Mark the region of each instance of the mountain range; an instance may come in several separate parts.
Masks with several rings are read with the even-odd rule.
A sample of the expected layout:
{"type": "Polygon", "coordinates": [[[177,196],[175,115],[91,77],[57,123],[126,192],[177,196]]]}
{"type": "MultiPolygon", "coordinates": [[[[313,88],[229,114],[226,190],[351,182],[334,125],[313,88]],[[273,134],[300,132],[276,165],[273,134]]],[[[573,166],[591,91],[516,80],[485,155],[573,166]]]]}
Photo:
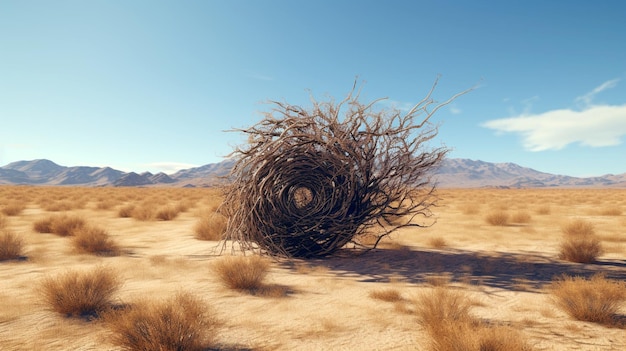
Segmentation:
{"type": "MultiPolygon", "coordinates": [[[[181,170],[173,174],[143,172],[145,173],[125,172],[108,167],[90,167],[84,166],[66,167],[45,159],[18,161],[0,167],[0,184],[21,185],[110,186],[163,186],[186,187],[205,187],[217,185],[228,173],[236,161],[230,159],[193,168],[181,170]]],[[[440,188],[467,188],[490,187],[520,188],[559,187],[607,187],[626,188],[626,173],[615,175],[611,174],[597,177],[575,177],[546,173],[512,163],[493,163],[477,160],[453,158],[445,160],[435,174],[435,179],[440,188]]]]}

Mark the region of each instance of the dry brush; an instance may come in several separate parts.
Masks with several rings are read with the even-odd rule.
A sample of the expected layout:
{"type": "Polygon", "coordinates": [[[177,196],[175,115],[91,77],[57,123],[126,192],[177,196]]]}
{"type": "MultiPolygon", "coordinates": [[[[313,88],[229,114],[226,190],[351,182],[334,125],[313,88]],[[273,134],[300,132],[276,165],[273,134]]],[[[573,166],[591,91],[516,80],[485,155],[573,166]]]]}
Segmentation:
{"type": "Polygon", "coordinates": [[[293,257],[321,257],[330,255],[351,242],[355,248],[366,249],[375,247],[382,238],[402,227],[430,225],[414,221],[418,216],[431,217],[430,209],[436,202],[435,187],[431,180],[432,171],[440,164],[448,151],[445,147],[431,148],[426,145],[437,135],[438,128],[428,121],[436,111],[467,91],[458,94],[439,105],[432,97],[436,82],[427,96],[409,111],[380,108],[379,99],[369,103],[360,103],[360,92],[355,86],[345,99],[338,103],[333,100],[321,103],[312,98],[312,107],[307,109],[282,102],[272,102],[273,107],[258,124],[240,131],[248,135],[248,143],[236,149],[233,154],[237,161],[231,173],[232,182],[227,190],[222,211],[229,219],[226,238],[237,242],[245,249],[257,250],[274,255],[293,257]],[[363,244],[357,239],[366,234],[377,239],[363,244]]]}

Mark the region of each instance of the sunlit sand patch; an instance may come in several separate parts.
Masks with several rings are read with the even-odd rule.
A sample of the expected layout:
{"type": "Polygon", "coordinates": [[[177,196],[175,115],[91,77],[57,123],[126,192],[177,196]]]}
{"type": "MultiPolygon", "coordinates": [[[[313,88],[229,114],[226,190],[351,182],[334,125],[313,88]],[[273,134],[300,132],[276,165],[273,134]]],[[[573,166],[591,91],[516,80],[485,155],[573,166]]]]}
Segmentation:
{"type": "MultiPolygon", "coordinates": [[[[214,189],[0,187],[0,198],[8,193],[24,202],[25,207],[17,216],[4,216],[4,226],[24,238],[24,261],[0,262],[0,299],[6,307],[0,310],[0,339],[8,350],[60,350],[75,349],[116,350],[107,340],[109,331],[104,322],[69,319],[49,311],[34,288],[44,277],[69,269],[88,269],[100,264],[115,269],[124,281],[114,300],[122,305],[140,297],[161,298],[183,291],[193,292],[210,304],[224,323],[217,332],[217,343],[224,349],[281,350],[355,349],[368,350],[401,350],[428,349],[428,337],[417,323],[412,297],[424,290],[442,288],[463,292],[473,300],[472,310],[486,323],[516,328],[537,349],[563,350],[578,349],[590,350],[626,348],[624,329],[575,320],[551,303],[545,288],[561,273],[588,276],[600,271],[612,279],[626,279],[626,268],[622,262],[626,251],[625,215],[608,214],[604,209],[626,208],[626,190],[560,189],[444,189],[439,192],[445,205],[435,208],[437,223],[431,227],[403,229],[384,241],[379,248],[359,256],[346,255],[315,260],[271,260],[264,293],[247,294],[224,288],[210,269],[211,263],[220,258],[220,242],[195,239],[194,227],[200,217],[215,211],[220,201],[214,189]],[[106,230],[120,247],[119,256],[106,257],[74,252],[71,237],[35,232],[32,223],[41,218],[62,213],[80,216],[90,223],[106,230]],[[598,264],[577,264],[558,259],[562,225],[576,219],[592,222],[605,250],[598,258],[598,264]],[[140,204],[148,199],[158,205],[187,208],[171,220],[122,218],[117,211],[127,203],[140,204]],[[483,217],[494,208],[506,208],[512,219],[520,212],[530,215],[528,223],[522,216],[504,226],[492,226],[483,217]],[[51,203],[71,204],[72,208],[64,211],[52,211],[51,203]],[[378,292],[387,298],[371,298],[371,292],[378,292]],[[434,239],[442,239],[445,245],[438,244],[434,239]]],[[[626,316],[625,305],[619,313],[626,316]]]]}

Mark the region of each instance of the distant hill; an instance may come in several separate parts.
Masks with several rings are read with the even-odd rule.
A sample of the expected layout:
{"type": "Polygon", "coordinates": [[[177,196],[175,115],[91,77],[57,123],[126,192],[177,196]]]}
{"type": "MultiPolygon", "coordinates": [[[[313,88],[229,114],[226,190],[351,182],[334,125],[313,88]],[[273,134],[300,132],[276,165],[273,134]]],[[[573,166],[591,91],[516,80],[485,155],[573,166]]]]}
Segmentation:
{"type": "Polygon", "coordinates": [[[88,167],[84,166],[66,167],[45,159],[39,159],[28,161],[19,161],[0,167],[0,184],[27,185],[63,185],[86,186],[206,186],[215,185],[218,181],[218,174],[228,174],[228,170],[223,167],[232,166],[232,161],[228,160],[221,163],[212,164],[179,172],[171,176],[161,172],[156,174],[146,172],[139,174],[135,172],[124,172],[108,167],[88,167]]]}
{"type": "Polygon", "coordinates": [[[0,168],[0,184],[21,184],[44,185],[79,185],[100,186],[109,185],[125,173],[108,167],[101,168],[81,166],[77,167],[67,167],[61,166],[49,160],[43,159],[29,161],[22,161],[14,162],[0,168]]]}
{"type": "Polygon", "coordinates": [[[585,178],[551,174],[520,166],[514,163],[491,163],[477,160],[461,159],[446,159],[437,172],[436,178],[440,187],[466,187],[470,188],[483,187],[535,188],[540,187],[626,187],[626,173],[618,175],[607,175],[599,177],[589,177],[585,178]]]}
{"type": "MultiPolygon", "coordinates": [[[[227,176],[235,161],[231,159],[179,171],[173,174],[144,172],[140,174],[133,172],[125,172],[106,167],[99,168],[82,166],[72,167],[61,166],[49,160],[40,159],[28,161],[19,161],[0,167],[0,184],[53,185],[98,186],[153,186],[198,187],[212,186],[221,182],[222,177],[227,176]]],[[[582,178],[546,173],[512,163],[492,163],[478,160],[460,159],[446,159],[434,175],[439,187],[446,188],[458,187],[463,188],[492,187],[524,188],[551,187],[626,187],[626,174],[582,178]]]]}
{"type": "Polygon", "coordinates": [[[221,162],[208,164],[202,166],[178,171],[172,175],[172,178],[179,180],[186,179],[192,179],[212,177],[224,177],[228,175],[231,169],[235,163],[235,159],[227,159],[221,162]]]}

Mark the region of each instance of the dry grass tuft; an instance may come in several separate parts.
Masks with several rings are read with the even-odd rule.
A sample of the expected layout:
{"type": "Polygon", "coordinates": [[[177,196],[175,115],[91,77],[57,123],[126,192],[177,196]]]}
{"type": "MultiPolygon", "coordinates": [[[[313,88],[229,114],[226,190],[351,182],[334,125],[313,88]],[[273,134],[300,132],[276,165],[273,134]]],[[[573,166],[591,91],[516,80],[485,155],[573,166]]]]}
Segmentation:
{"type": "Polygon", "coordinates": [[[591,263],[596,261],[603,252],[601,242],[595,232],[592,224],[583,220],[574,220],[562,228],[564,235],[564,239],[561,243],[560,248],[559,258],[567,261],[579,263],[591,263]]]}
{"type": "Polygon", "coordinates": [[[478,347],[474,350],[505,351],[529,351],[534,349],[531,346],[519,332],[511,327],[505,326],[493,326],[495,327],[480,328],[476,336],[478,347]]]}
{"type": "Polygon", "coordinates": [[[53,212],[68,211],[84,208],[86,202],[79,200],[63,200],[57,201],[48,202],[40,204],[45,211],[53,212]]]}
{"type": "Polygon", "coordinates": [[[160,208],[156,211],[155,215],[156,219],[165,221],[169,221],[174,219],[179,215],[180,211],[177,207],[168,205],[160,208]]]}
{"type": "Polygon", "coordinates": [[[537,214],[540,215],[548,215],[551,213],[551,209],[550,206],[546,205],[541,205],[543,206],[538,207],[536,211],[537,214]]]}
{"type": "Polygon", "coordinates": [[[0,229],[0,261],[12,260],[17,259],[23,257],[24,243],[21,237],[14,233],[6,229],[0,229]]]}
{"type": "Polygon", "coordinates": [[[623,213],[622,212],[621,208],[617,207],[609,207],[605,208],[600,211],[600,215],[607,216],[619,216],[623,213]]]}
{"type": "Polygon", "coordinates": [[[391,288],[386,288],[384,289],[378,289],[370,291],[369,296],[371,298],[388,302],[399,302],[404,300],[401,293],[397,289],[391,288]]]}
{"type": "Polygon", "coordinates": [[[114,207],[118,204],[118,202],[113,200],[107,199],[102,199],[97,203],[95,208],[98,210],[109,210],[114,207]]]}
{"type": "Polygon", "coordinates": [[[449,285],[448,284],[452,281],[452,274],[448,273],[444,273],[440,274],[430,274],[425,277],[425,281],[429,284],[436,287],[449,285]]]}
{"type": "Polygon", "coordinates": [[[122,218],[131,218],[134,210],[135,209],[135,205],[131,204],[127,204],[123,206],[118,210],[118,216],[122,218]]]}
{"type": "Polygon", "coordinates": [[[590,278],[563,276],[556,280],[551,284],[550,291],[557,306],[574,318],[579,320],[597,323],[610,326],[624,327],[624,320],[617,314],[626,299],[626,282],[607,279],[602,274],[597,274],[590,278]]]}
{"type": "Polygon", "coordinates": [[[470,314],[472,303],[467,297],[460,293],[443,288],[436,288],[428,292],[423,293],[417,297],[415,309],[419,320],[426,330],[431,339],[430,349],[434,351],[480,350],[509,351],[520,351],[533,350],[521,334],[511,328],[499,326],[491,326],[477,319],[470,314]]]}
{"type": "Polygon", "coordinates": [[[34,230],[39,233],[52,233],[51,225],[53,220],[53,216],[47,216],[49,217],[42,218],[37,220],[33,222],[33,230],[34,230]]]}
{"type": "Polygon", "coordinates": [[[526,211],[518,211],[512,216],[511,221],[512,223],[525,224],[530,222],[531,220],[531,215],[526,211]]]}
{"type": "Polygon", "coordinates": [[[479,213],[480,212],[480,208],[479,205],[473,204],[466,204],[461,207],[460,206],[461,212],[465,215],[474,215],[479,213]]]}
{"type": "Polygon", "coordinates": [[[75,231],[73,241],[74,246],[78,252],[89,253],[104,256],[117,256],[120,252],[120,248],[109,236],[108,232],[101,228],[93,226],[85,226],[75,231]]]}
{"type": "Polygon", "coordinates": [[[78,230],[84,227],[86,223],[82,217],[74,215],[63,214],[61,215],[55,215],[40,219],[33,223],[33,229],[40,233],[53,233],[62,236],[71,236],[78,230]]]}
{"type": "Polygon", "coordinates": [[[64,215],[54,216],[50,226],[51,232],[58,235],[63,236],[69,236],[73,235],[78,230],[82,229],[86,224],[85,220],[81,217],[76,215],[70,215],[62,214],[64,215]]]}
{"type": "Polygon", "coordinates": [[[419,295],[416,301],[416,311],[418,319],[431,335],[435,335],[449,324],[455,324],[470,325],[474,323],[474,319],[470,314],[472,304],[470,300],[464,295],[459,292],[454,291],[444,288],[435,288],[419,295]]]}
{"type": "Polygon", "coordinates": [[[570,236],[586,236],[595,234],[595,230],[593,224],[587,221],[580,219],[576,219],[561,227],[563,234],[570,236]]]}
{"type": "Polygon", "coordinates": [[[131,213],[131,217],[134,219],[141,221],[149,221],[154,219],[156,215],[156,207],[153,205],[146,203],[147,204],[143,204],[140,206],[134,207],[131,213]]]}
{"type": "Polygon", "coordinates": [[[603,251],[600,240],[595,237],[567,237],[561,244],[560,249],[559,258],[568,261],[578,263],[592,263],[596,261],[597,257],[601,255],[603,251]]]}
{"type": "Polygon", "coordinates": [[[428,240],[428,245],[433,248],[440,249],[442,249],[448,246],[448,244],[444,238],[438,237],[433,237],[428,240]]]}
{"type": "Polygon", "coordinates": [[[190,209],[188,208],[192,208],[194,205],[193,201],[186,199],[187,200],[182,200],[178,202],[175,206],[176,211],[180,213],[185,212],[186,212],[190,209]]]}
{"type": "Polygon", "coordinates": [[[488,224],[496,226],[506,226],[509,222],[509,215],[506,211],[502,210],[494,210],[489,213],[485,218],[485,220],[488,224]]]}
{"type": "Polygon", "coordinates": [[[4,214],[0,213],[0,229],[1,229],[7,226],[8,222],[8,220],[6,216],[4,214]]]}
{"type": "Polygon", "coordinates": [[[207,240],[218,241],[222,239],[226,229],[228,221],[226,217],[220,214],[216,213],[210,213],[205,217],[201,218],[194,227],[195,238],[199,240],[207,240]]]}
{"type": "Polygon", "coordinates": [[[1,213],[7,216],[16,216],[20,214],[26,207],[26,206],[23,201],[19,201],[13,200],[15,201],[10,201],[2,207],[1,213]]]}
{"type": "Polygon", "coordinates": [[[261,290],[264,285],[264,280],[268,273],[270,265],[267,260],[259,256],[228,256],[222,258],[214,263],[213,269],[224,285],[231,289],[247,291],[253,293],[261,290]]]}
{"type": "Polygon", "coordinates": [[[179,293],[173,298],[161,301],[151,301],[143,300],[130,306],[126,309],[112,312],[106,315],[107,324],[112,333],[112,342],[123,349],[128,350],[152,350],[173,351],[182,350],[197,351],[204,350],[213,345],[216,332],[219,322],[203,301],[188,293],[179,293]]]}
{"type": "Polygon", "coordinates": [[[132,218],[141,221],[163,220],[168,221],[176,218],[181,211],[179,210],[178,206],[170,205],[162,205],[166,202],[161,199],[154,198],[154,199],[145,200],[138,205],[134,203],[126,204],[118,209],[118,216],[122,218],[132,218]]]}
{"type": "Polygon", "coordinates": [[[46,304],[54,311],[69,316],[85,317],[89,318],[96,317],[101,313],[112,307],[112,296],[121,286],[122,282],[118,277],[114,271],[103,267],[98,267],[89,271],[68,271],[53,277],[49,277],[44,279],[40,286],[40,291],[46,304]]]}

